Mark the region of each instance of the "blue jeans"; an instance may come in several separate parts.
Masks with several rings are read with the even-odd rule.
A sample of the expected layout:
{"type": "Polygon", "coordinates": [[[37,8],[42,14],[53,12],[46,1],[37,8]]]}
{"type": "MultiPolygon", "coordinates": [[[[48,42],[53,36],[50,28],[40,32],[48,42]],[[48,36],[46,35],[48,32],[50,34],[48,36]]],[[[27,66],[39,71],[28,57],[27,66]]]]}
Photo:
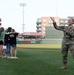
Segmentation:
{"type": "Polygon", "coordinates": [[[7,44],[6,45],[6,54],[10,54],[10,43],[9,43],[7,44]]]}

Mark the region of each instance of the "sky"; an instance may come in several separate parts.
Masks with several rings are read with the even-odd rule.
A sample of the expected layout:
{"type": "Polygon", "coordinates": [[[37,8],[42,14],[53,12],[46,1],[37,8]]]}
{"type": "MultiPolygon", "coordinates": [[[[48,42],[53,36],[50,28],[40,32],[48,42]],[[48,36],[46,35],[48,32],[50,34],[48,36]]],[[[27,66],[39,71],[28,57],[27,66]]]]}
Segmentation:
{"type": "Polygon", "coordinates": [[[24,13],[24,17],[25,27],[24,32],[36,32],[36,22],[37,18],[41,18],[43,16],[57,16],[63,18],[67,18],[67,16],[74,16],[74,0],[0,0],[0,17],[2,20],[2,26],[0,26],[6,28],[10,27],[14,28],[16,31],[21,33],[23,32],[22,28],[23,20],[23,7],[20,6],[20,3],[26,3],[26,7],[25,5],[24,10],[25,11],[24,13]]]}

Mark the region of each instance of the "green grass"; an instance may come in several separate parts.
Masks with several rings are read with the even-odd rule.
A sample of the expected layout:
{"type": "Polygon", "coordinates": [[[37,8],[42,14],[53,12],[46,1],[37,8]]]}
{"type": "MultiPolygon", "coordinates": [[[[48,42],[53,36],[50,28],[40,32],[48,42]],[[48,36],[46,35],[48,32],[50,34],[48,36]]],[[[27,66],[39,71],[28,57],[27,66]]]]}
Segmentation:
{"type": "Polygon", "coordinates": [[[37,49],[39,50],[35,49],[37,50],[31,49],[23,49],[25,50],[21,49],[22,50],[19,49],[17,53],[17,56],[20,58],[16,59],[4,59],[0,58],[0,75],[73,75],[74,73],[74,63],[72,59],[70,52],[69,55],[69,63],[68,61],[69,64],[68,69],[64,70],[61,70],[60,67],[62,64],[61,60],[62,58],[62,54],[60,52],[56,52],[46,51],[45,49],[45,51],[41,49],[42,50],[37,49]]]}

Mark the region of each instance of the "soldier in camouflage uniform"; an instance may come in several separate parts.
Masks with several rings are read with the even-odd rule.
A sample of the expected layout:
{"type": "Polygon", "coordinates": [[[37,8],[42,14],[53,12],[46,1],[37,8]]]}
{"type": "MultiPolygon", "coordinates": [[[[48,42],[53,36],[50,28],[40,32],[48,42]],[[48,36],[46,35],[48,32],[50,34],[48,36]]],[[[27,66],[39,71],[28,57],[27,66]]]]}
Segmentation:
{"type": "Polygon", "coordinates": [[[74,60],[74,25],[73,27],[74,19],[73,18],[69,18],[68,21],[68,26],[57,26],[57,25],[54,18],[52,16],[51,19],[53,22],[54,27],[55,29],[63,31],[64,35],[62,42],[62,46],[61,50],[63,55],[63,67],[60,68],[65,69],[67,68],[67,64],[68,50],[72,51],[71,52],[74,60]]]}

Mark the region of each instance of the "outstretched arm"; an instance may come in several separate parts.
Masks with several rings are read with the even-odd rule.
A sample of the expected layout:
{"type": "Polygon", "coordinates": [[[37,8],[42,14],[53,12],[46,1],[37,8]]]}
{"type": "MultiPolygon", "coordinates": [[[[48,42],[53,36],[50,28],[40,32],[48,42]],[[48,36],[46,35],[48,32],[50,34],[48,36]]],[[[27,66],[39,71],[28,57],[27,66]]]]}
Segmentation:
{"type": "Polygon", "coordinates": [[[65,26],[57,26],[57,25],[55,21],[54,17],[50,17],[53,22],[54,28],[58,30],[60,30],[64,32],[69,36],[74,36],[74,27],[69,28],[65,28],[65,26]]]}
{"type": "Polygon", "coordinates": [[[64,31],[64,26],[59,26],[57,25],[55,20],[54,17],[50,17],[53,22],[53,25],[55,29],[59,30],[64,31]]]}

